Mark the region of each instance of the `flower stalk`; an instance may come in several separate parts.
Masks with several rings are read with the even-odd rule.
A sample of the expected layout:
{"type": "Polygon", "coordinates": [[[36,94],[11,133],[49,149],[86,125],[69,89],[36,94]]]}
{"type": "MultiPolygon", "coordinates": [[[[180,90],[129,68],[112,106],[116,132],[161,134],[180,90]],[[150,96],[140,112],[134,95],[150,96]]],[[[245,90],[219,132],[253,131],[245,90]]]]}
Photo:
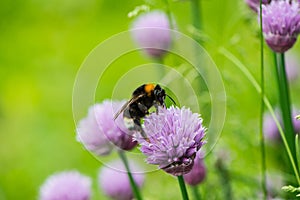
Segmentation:
{"type": "Polygon", "coordinates": [[[279,99],[281,111],[283,122],[284,131],[288,145],[290,149],[295,165],[296,163],[296,168],[298,169],[297,164],[298,166],[297,160],[295,144],[295,134],[292,121],[291,110],[290,98],[289,89],[286,73],[285,66],[285,58],[284,53],[274,53],[274,58],[276,66],[276,73],[278,85],[279,93],[279,99]]]}
{"type": "Polygon", "coordinates": [[[223,191],[224,195],[223,199],[228,200],[234,199],[233,198],[231,184],[230,185],[231,180],[230,176],[229,171],[223,162],[219,157],[216,162],[216,169],[219,174],[220,182],[220,183],[222,186],[223,191]]]}
{"type": "Polygon", "coordinates": [[[174,27],[171,11],[170,6],[170,5],[168,1],[169,0],[163,0],[163,1],[165,5],[165,10],[167,14],[170,25],[170,29],[172,29],[173,31],[174,27]]]}
{"type": "Polygon", "coordinates": [[[185,183],[182,174],[181,176],[177,176],[178,181],[180,188],[182,196],[182,198],[183,200],[187,200],[189,199],[188,194],[187,192],[185,183]]]}
{"type": "Polygon", "coordinates": [[[142,200],[142,196],[140,194],[139,189],[134,180],[129,167],[128,161],[125,154],[123,150],[119,150],[118,152],[121,159],[124,164],[125,167],[127,172],[131,187],[133,191],[134,197],[138,200],[142,200]]]}
{"type": "Polygon", "coordinates": [[[192,190],[193,194],[195,200],[201,200],[201,195],[199,191],[197,186],[192,186],[192,190]]]}
{"type": "MultiPolygon", "coordinates": [[[[298,173],[300,170],[300,153],[299,140],[299,136],[298,138],[299,134],[300,133],[296,134],[295,139],[296,153],[296,155],[298,159],[298,173]]],[[[299,186],[300,188],[300,184],[299,182],[299,186]]]]}
{"type": "MultiPolygon", "coordinates": [[[[201,26],[202,21],[201,23],[200,5],[200,0],[189,0],[191,1],[191,5],[192,21],[193,25],[197,30],[201,30],[202,27],[201,26]]],[[[198,40],[197,42],[199,42],[198,40]]]]}
{"type": "Polygon", "coordinates": [[[265,93],[264,86],[264,44],[263,30],[262,15],[262,0],[260,0],[259,3],[259,7],[260,13],[259,11],[260,25],[260,58],[261,64],[260,62],[261,69],[260,67],[261,75],[261,91],[260,102],[261,100],[260,106],[261,104],[260,113],[260,122],[259,126],[260,130],[259,129],[260,140],[261,158],[262,178],[262,185],[263,195],[264,199],[267,199],[267,195],[266,176],[266,162],[265,143],[263,131],[264,111],[264,97],[265,93]]]}
{"type": "MultiPolygon", "coordinates": [[[[280,134],[283,141],[284,146],[287,152],[289,160],[290,160],[295,176],[299,185],[300,185],[300,176],[295,163],[289,146],[287,142],[286,137],[279,122],[275,113],[269,100],[265,95],[264,98],[264,102],[266,106],[273,118],[278,128],[280,134]]],[[[251,83],[258,93],[262,92],[260,86],[256,80],[247,68],[241,61],[225,48],[221,47],[219,50],[220,53],[233,63],[234,63],[236,67],[240,70],[251,83]]]]}

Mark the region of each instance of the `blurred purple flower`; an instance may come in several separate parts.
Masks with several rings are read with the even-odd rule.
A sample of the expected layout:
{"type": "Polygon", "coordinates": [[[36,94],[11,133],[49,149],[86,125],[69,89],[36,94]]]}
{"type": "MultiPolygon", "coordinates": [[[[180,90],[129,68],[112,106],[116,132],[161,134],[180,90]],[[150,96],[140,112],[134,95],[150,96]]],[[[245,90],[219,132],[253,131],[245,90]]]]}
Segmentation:
{"type": "Polygon", "coordinates": [[[123,117],[121,114],[115,121],[113,118],[116,112],[120,110],[122,106],[127,102],[125,101],[116,101],[106,100],[101,104],[101,108],[99,112],[96,117],[98,123],[106,137],[114,144],[120,148],[124,150],[130,150],[134,148],[137,144],[137,142],[133,141],[133,137],[132,136],[133,132],[128,130],[125,125],[124,122],[123,117]]]}
{"type": "Polygon", "coordinates": [[[201,153],[200,154],[198,150],[198,154],[197,152],[194,162],[194,165],[191,171],[183,176],[186,183],[192,186],[195,186],[199,184],[205,179],[206,175],[206,168],[204,163],[203,160],[201,153]]]}
{"type": "Polygon", "coordinates": [[[197,152],[202,146],[204,143],[203,139],[205,135],[205,129],[202,124],[202,120],[199,116],[199,114],[193,114],[189,109],[183,108],[179,108],[171,106],[169,109],[160,108],[158,114],[153,113],[146,117],[144,121],[144,127],[148,139],[141,138],[138,134],[136,137],[137,141],[141,144],[141,150],[147,157],[147,163],[152,164],[159,165],[159,168],[173,175],[178,176],[188,173],[192,168],[194,163],[194,159],[197,152]]]}
{"type": "MultiPolygon", "coordinates": [[[[264,123],[263,128],[264,134],[267,139],[271,141],[279,141],[281,138],[280,133],[274,120],[270,113],[265,113],[264,118],[264,123]]],[[[294,128],[295,134],[298,133],[300,133],[300,121],[295,118],[295,117],[299,112],[294,108],[292,112],[292,121],[294,128]]],[[[277,118],[282,127],[282,120],[280,116],[278,111],[275,111],[275,114],[277,118]]]]}
{"type": "MultiPolygon", "coordinates": [[[[133,193],[130,184],[126,169],[125,168],[124,164],[120,161],[119,160],[108,164],[109,167],[104,167],[99,171],[99,175],[98,178],[100,187],[105,194],[115,200],[129,200],[133,199],[133,193]]],[[[142,171],[136,163],[129,162],[130,167],[133,178],[135,182],[138,187],[142,187],[142,186],[144,182],[144,175],[141,173],[137,173],[142,171]]]]}
{"type": "Polygon", "coordinates": [[[267,173],[266,182],[268,196],[267,199],[270,200],[277,200],[281,199],[279,193],[280,195],[280,190],[279,192],[278,188],[281,188],[285,183],[283,176],[278,173],[275,172],[271,173],[269,172],[267,173]]]}
{"type": "Polygon", "coordinates": [[[299,113],[299,110],[294,109],[292,115],[293,118],[292,119],[293,124],[295,132],[295,133],[300,134],[300,120],[296,119],[296,116],[299,115],[300,111],[299,113]]]}
{"type": "Polygon", "coordinates": [[[142,48],[147,55],[154,58],[162,58],[170,46],[172,41],[170,27],[171,29],[170,23],[168,17],[164,12],[157,10],[140,15],[134,22],[131,27],[131,31],[133,39],[140,48],[142,48]]]}
{"type": "Polygon", "coordinates": [[[77,140],[83,144],[87,150],[88,150],[94,153],[99,156],[104,155],[106,155],[110,153],[113,147],[107,139],[99,125],[96,118],[96,115],[101,112],[102,108],[101,104],[97,104],[90,107],[89,110],[87,117],[81,120],[77,128],[77,140]]]}
{"type": "MultiPolygon", "coordinates": [[[[259,6],[260,0],[245,0],[245,2],[253,11],[258,12],[259,8],[259,6]]],[[[262,4],[267,4],[272,0],[262,0],[262,4]]]]}
{"type": "Polygon", "coordinates": [[[65,172],[57,173],[49,177],[48,178],[41,187],[40,190],[39,200],[89,200],[91,195],[91,180],[90,178],[80,174],[79,172],[75,171],[67,171],[65,172]]]}
{"type": "Polygon", "coordinates": [[[119,116],[115,121],[113,118],[115,113],[124,105],[125,101],[113,101],[107,100],[99,104],[93,105],[90,109],[87,117],[80,121],[79,126],[77,130],[77,135],[78,141],[82,142],[87,149],[93,152],[98,155],[105,155],[111,152],[112,146],[111,142],[120,148],[124,150],[130,150],[138,144],[132,139],[132,133],[125,127],[124,122],[122,116],[119,116]]]}
{"type": "Polygon", "coordinates": [[[286,64],[286,69],[287,77],[290,82],[296,80],[299,76],[299,66],[300,68],[299,60],[295,55],[287,53],[286,56],[286,60],[285,58],[286,64]]]}
{"type": "Polygon", "coordinates": [[[283,53],[292,47],[296,41],[297,37],[300,32],[300,10],[299,3],[295,1],[283,0],[276,1],[271,1],[271,3],[267,5],[263,5],[262,9],[262,13],[263,27],[264,36],[269,47],[275,52],[283,53]]]}
{"type": "MultiPolygon", "coordinates": [[[[270,113],[266,113],[264,114],[264,118],[263,129],[264,135],[268,140],[272,141],[276,141],[280,140],[281,137],[279,131],[275,122],[275,121],[270,113]]],[[[275,114],[280,123],[281,123],[281,119],[279,115],[278,111],[276,111],[275,114]]]]}

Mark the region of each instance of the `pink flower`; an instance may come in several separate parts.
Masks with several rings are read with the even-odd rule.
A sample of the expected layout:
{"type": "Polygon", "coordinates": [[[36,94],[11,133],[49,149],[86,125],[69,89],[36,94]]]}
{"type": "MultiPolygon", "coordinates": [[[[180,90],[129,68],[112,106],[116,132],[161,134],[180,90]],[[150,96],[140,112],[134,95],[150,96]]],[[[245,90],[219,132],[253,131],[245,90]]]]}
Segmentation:
{"type": "Polygon", "coordinates": [[[274,52],[282,53],[286,51],[292,47],[296,41],[297,37],[300,32],[300,8],[299,3],[295,1],[283,0],[273,0],[269,5],[263,5],[262,10],[262,19],[264,36],[267,44],[274,52]]]}
{"type": "Polygon", "coordinates": [[[80,121],[79,125],[77,129],[77,137],[78,141],[82,143],[86,148],[97,155],[105,155],[110,153],[114,145],[124,150],[130,150],[138,144],[132,139],[131,132],[125,127],[124,122],[122,116],[120,116],[115,120],[113,119],[116,112],[124,105],[126,101],[117,101],[105,100],[100,104],[96,104],[92,106],[89,110],[88,116],[80,121]]]}
{"type": "MultiPolygon", "coordinates": [[[[133,197],[133,193],[130,184],[126,169],[124,165],[121,161],[117,160],[117,161],[112,162],[107,165],[109,167],[103,167],[99,172],[98,178],[99,184],[100,187],[105,194],[115,200],[131,200],[133,197]]],[[[130,162],[129,162],[132,175],[135,182],[138,187],[142,187],[142,186],[144,182],[144,175],[138,172],[141,171],[139,167],[136,163],[130,162]]]]}
{"type": "MultiPolygon", "coordinates": [[[[260,0],[245,0],[245,2],[254,12],[258,12],[259,8],[259,6],[260,0]]],[[[262,0],[263,5],[264,4],[267,4],[271,1],[269,0],[262,0]]]]}
{"type": "Polygon", "coordinates": [[[201,153],[198,152],[194,160],[194,165],[192,169],[189,173],[183,175],[185,182],[190,185],[194,186],[200,184],[205,179],[206,175],[206,169],[205,165],[203,161],[203,158],[201,157],[201,153]]]}
{"type": "Polygon", "coordinates": [[[51,176],[47,178],[47,179],[42,186],[41,185],[39,199],[42,200],[89,200],[91,195],[91,180],[90,178],[80,174],[79,172],[75,171],[65,171],[67,172],[62,172],[54,174],[51,176]]]}
{"type": "Polygon", "coordinates": [[[162,58],[171,45],[172,37],[171,39],[170,23],[168,17],[164,12],[157,10],[150,12],[140,15],[133,23],[131,29],[133,39],[140,48],[142,48],[145,53],[149,56],[155,58],[162,58]]]}
{"type": "Polygon", "coordinates": [[[136,138],[141,146],[140,150],[147,156],[147,163],[152,164],[159,165],[159,168],[173,175],[178,176],[188,173],[193,167],[195,155],[205,142],[204,138],[206,130],[202,124],[202,118],[196,113],[192,113],[190,109],[184,108],[180,108],[171,106],[169,109],[161,108],[158,113],[153,113],[146,117],[144,121],[144,129],[148,139],[138,137],[136,138]]]}

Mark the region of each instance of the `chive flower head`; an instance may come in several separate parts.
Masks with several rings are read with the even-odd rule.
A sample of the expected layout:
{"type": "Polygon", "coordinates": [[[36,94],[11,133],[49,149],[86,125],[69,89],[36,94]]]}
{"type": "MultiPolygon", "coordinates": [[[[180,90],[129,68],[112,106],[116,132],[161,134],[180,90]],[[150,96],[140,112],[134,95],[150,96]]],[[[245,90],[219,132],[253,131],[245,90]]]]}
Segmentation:
{"type": "Polygon", "coordinates": [[[267,5],[262,5],[262,17],[263,31],[266,42],[268,45],[274,52],[283,53],[289,49],[296,43],[297,37],[300,32],[300,11],[299,2],[286,0],[271,1],[271,3],[267,5]]]}
{"type": "Polygon", "coordinates": [[[178,176],[188,173],[192,168],[196,154],[203,145],[205,143],[204,138],[206,130],[202,124],[202,118],[196,113],[192,113],[190,109],[171,106],[170,108],[160,108],[158,113],[153,113],[146,117],[144,121],[144,129],[148,138],[146,139],[136,134],[136,139],[141,145],[140,151],[147,156],[146,161],[150,164],[158,165],[159,168],[173,175],[178,176]]]}

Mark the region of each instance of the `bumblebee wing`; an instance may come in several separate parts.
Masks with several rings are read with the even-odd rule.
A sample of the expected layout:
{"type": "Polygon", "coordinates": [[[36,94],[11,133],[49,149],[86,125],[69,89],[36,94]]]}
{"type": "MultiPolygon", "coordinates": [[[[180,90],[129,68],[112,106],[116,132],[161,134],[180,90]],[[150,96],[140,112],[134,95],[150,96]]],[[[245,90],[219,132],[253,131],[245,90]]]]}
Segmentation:
{"type": "Polygon", "coordinates": [[[130,104],[130,100],[126,102],[116,114],[115,114],[113,119],[115,120],[128,106],[130,104]]]}
{"type": "Polygon", "coordinates": [[[115,114],[113,119],[115,120],[129,105],[136,101],[140,98],[144,96],[146,94],[140,94],[140,95],[132,97],[132,98],[123,105],[119,111],[115,114]]]}

